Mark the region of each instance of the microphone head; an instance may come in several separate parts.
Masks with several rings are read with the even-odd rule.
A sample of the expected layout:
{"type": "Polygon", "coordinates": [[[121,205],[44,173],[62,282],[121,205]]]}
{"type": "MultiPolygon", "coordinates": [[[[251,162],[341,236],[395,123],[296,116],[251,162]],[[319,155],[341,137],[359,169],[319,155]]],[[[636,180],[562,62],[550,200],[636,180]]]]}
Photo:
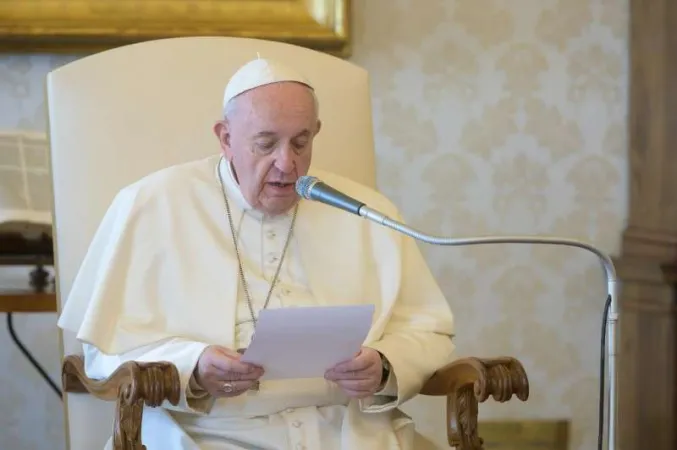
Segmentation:
{"type": "Polygon", "coordinates": [[[310,199],[310,192],[314,184],[315,184],[320,180],[316,177],[312,176],[301,176],[295,184],[295,190],[299,196],[306,199],[310,199]]]}

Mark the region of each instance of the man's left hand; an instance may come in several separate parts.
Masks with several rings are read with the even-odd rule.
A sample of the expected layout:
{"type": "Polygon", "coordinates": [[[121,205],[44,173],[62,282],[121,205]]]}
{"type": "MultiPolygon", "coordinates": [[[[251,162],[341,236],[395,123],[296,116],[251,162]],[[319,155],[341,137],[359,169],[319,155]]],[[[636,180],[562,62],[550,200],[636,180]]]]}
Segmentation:
{"type": "Polygon", "coordinates": [[[362,348],[360,352],[352,360],[338,364],[325,373],[325,378],[338,384],[345,394],[353,398],[364,398],[374,394],[379,390],[382,380],[383,368],[380,354],[376,350],[369,348],[362,348]]]}

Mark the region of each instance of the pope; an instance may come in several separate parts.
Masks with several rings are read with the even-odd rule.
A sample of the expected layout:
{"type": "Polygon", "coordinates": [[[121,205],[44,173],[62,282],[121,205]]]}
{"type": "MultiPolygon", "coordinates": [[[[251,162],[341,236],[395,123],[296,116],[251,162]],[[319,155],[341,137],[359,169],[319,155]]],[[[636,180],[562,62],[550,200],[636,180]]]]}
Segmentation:
{"type": "Polygon", "coordinates": [[[300,202],[294,186],[300,176],[313,175],[395,219],[402,220],[396,207],[379,192],[340,176],[311,167],[314,138],[322,131],[318,102],[312,83],[294,69],[273,60],[258,58],[242,66],[226,84],[222,117],[212,126],[220,151],[210,157],[170,167],[151,174],[120,190],[107,210],[82,263],[58,322],[61,328],[73,331],[83,346],[87,375],[104,379],[125,361],[169,361],[177,367],[181,380],[181,403],[144,410],[142,440],[149,450],[310,449],[337,450],[366,449],[420,449],[412,420],[399,407],[418,393],[428,377],[453,358],[453,314],[413,239],[319,202],[300,202]],[[266,308],[368,304],[375,306],[373,323],[361,350],[353,359],[327,368],[324,377],[299,380],[261,380],[266,368],[244,363],[239,357],[251,340],[259,313],[266,308]]]}

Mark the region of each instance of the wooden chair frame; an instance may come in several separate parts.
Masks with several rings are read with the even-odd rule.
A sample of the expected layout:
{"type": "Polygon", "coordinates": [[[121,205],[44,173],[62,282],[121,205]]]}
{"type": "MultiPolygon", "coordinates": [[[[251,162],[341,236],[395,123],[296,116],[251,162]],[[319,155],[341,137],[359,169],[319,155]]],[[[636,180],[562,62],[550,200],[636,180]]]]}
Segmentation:
{"type": "MultiPolygon", "coordinates": [[[[497,402],[507,402],[514,396],[523,401],[527,401],[529,394],[529,383],[525,370],[519,361],[509,356],[491,359],[463,358],[455,361],[438,370],[426,383],[420,393],[422,395],[447,397],[447,438],[450,446],[459,450],[483,450],[483,441],[478,433],[478,404],[484,402],[491,396],[497,402]]],[[[62,383],[64,392],[90,394],[101,400],[117,402],[115,419],[113,427],[113,450],[146,450],[141,441],[143,406],[159,407],[166,401],[175,406],[179,403],[181,385],[177,367],[167,362],[140,363],[131,361],[123,364],[109,377],[103,380],[91,380],[85,373],[84,358],[80,355],[69,355],[64,358],[62,369],[62,383]]]]}

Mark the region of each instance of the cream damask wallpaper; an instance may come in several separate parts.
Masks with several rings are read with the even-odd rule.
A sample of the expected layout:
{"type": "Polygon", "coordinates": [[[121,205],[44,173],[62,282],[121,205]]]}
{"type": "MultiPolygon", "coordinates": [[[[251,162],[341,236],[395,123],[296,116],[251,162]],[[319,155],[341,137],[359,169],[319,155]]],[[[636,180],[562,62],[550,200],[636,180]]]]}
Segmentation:
{"type": "MultiPolygon", "coordinates": [[[[400,205],[408,222],[429,232],[454,236],[492,234],[552,234],[589,240],[609,253],[617,252],[626,214],[626,135],[628,52],[628,0],[355,0],[355,48],[352,60],[371,71],[380,188],[400,205]]],[[[523,361],[531,379],[531,399],[526,403],[486,404],[481,407],[482,418],[563,418],[572,420],[572,450],[594,449],[597,427],[597,392],[601,317],[605,288],[601,270],[594,256],[575,249],[512,246],[437,248],[422,247],[456,314],[458,356],[514,355],[523,361]]],[[[4,328],[0,335],[0,437],[1,447],[15,450],[58,449],[63,446],[60,402],[12,345],[4,328]]],[[[0,129],[44,130],[43,76],[48,71],[78,56],[6,55],[0,57],[0,129]]],[[[17,329],[56,379],[59,363],[53,315],[17,317],[17,329]]],[[[443,442],[444,406],[441,400],[419,398],[407,406],[426,434],[443,442]]]]}

